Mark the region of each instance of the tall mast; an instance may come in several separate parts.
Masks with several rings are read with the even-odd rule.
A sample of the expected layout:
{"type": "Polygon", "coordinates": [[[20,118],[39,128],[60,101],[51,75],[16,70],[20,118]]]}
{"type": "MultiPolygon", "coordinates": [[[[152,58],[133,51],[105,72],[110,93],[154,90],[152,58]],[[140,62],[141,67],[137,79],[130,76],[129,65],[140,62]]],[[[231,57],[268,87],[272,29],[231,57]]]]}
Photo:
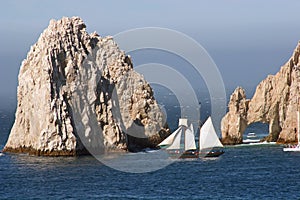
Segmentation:
{"type": "Polygon", "coordinates": [[[183,138],[184,138],[183,143],[184,146],[183,147],[184,152],[186,147],[185,147],[186,133],[185,126],[182,126],[183,138]]]}
{"type": "Polygon", "coordinates": [[[201,101],[199,101],[199,131],[198,144],[199,142],[198,147],[200,153],[200,136],[201,132],[200,134],[201,128],[201,104],[202,106],[201,101]]]}
{"type": "Polygon", "coordinates": [[[200,139],[201,133],[201,128],[202,128],[201,124],[201,120],[199,120],[199,131],[198,144],[199,153],[201,149],[200,139]]]}

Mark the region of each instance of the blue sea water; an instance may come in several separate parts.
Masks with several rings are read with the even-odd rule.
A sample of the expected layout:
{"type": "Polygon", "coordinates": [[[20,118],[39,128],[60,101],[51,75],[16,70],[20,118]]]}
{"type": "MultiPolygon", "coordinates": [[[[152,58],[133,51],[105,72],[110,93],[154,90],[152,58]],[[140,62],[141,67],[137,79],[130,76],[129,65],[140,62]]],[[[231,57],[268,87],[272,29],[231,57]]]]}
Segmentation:
{"type": "MultiPolygon", "coordinates": [[[[74,157],[58,157],[60,158],[30,156],[25,154],[0,154],[0,199],[300,199],[300,153],[284,153],[281,145],[242,145],[225,147],[225,154],[216,159],[174,160],[160,169],[146,173],[129,173],[113,169],[103,164],[92,156],[74,157]]],[[[9,130],[13,121],[13,111],[0,111],[0,149],[2,149],[8,136],[9,130]]],[[[135,166],[137,171],[148,167],[147,161],[143,166],[145,155],[155,155],[155,152],[128,154],[114,164],[125,165],[134,161],[139,164],[135,166]]],[[[251,131],[260,132],[261,126],[253,126],[251,131]]],[[[155,163],[158,158],[151,157],[150,163],[155,163]]]]}

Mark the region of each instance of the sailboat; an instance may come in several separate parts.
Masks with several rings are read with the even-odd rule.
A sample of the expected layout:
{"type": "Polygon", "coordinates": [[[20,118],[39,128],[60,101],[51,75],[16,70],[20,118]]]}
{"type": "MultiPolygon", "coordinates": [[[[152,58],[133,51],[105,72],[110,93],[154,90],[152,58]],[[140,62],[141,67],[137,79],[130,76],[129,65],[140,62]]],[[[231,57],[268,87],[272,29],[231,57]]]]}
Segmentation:
{"type": "Polygon", "coordinates": [[[209,117],[205,122],[201,128],[200,130],[199,141],[199,156],[206,157],[217,157],[223,154],[224,153],[223,148],[224,147],[220,141],[217,135],[213,125],[211,117],[209,117]]]}
{"type": "Polygon", "coordinates": [[[288,152],[300,152],[300,112],[298,108],[297,110],[297,124],[298,128],[297,126],[298,137],[298,141],[297,145],[284,148],[283,147],[283,151],[288,152]]]}
{"type": "Polygon", "coordinates": [[[179,127],[168,137],[159,144],[157,145],[161,148],[167,151],[171,157],[182,158],[198,158],[198,152],[196,146],[195,138],[192,123],[188,128],[187,119],[179,119],[179,127]]]}
{"type": "Polygon", "coordinates": [[[171,157],[186,158],[210,157],[217,157],[224,153],[223,146],[218,137],[215,131],[211,118],[209,117],[203,125],[200,130],[199,141],[199,149],[197,149],[195,139],[193,125],[191,124],[189,128],[187,124],[187,119],[179,119],[179,126],[177,130],[176,130],[168,137],[159,144],[157,145],[161,148],[165,149],[171,156],[171,157]],[[184,140],[183,145],[183,149],[181,144],[182,139],[184,140]]]}

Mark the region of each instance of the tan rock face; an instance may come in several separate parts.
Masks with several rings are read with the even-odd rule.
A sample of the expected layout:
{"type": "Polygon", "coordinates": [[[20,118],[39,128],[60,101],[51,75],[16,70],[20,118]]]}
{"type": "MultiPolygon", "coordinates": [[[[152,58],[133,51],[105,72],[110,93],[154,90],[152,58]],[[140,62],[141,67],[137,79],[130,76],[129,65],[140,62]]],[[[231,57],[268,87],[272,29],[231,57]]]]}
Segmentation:
{"type": "Polygon", "coordinates": [[[41,35],[36,44],[32,46],[20,69],[18,91],[18,103],[15,121],[6,145],[4,151],[21,152],[28,152],[41,155],[74,155],[87,152],[87,150],[97,153],[107,150],[124,150],[132,148],[140,148],[154,146],[168,134],[164,128],[164,117],[153,96],[152,89],[142,76],[134,71],[130,58],[121,51],[111,37],[102,38],[95,33],[89,35],[85,29],[85,25],[79,17],[72,17],[50,22],[49,26],[41,35]],[[142,130],[141,135],[130,134],[129,127],[133,126],[134,122],[138,122],[137,127],[142,130]],[[134,140],[129,141],[129,133],[134,140]]]}
{"type": "Polygon", "coordinates": [[[229,110],[222,120],[222,126],[221,124],[223,142],[227,144],[234,144],[241,143],[243,134],[247,126],[255,122],[269,123],[269,136],[264,140],[271,141],[275,141],[283,143],[295,142],[297,138],[297,117],[296,111],[297,111],[300,88],[300,65],[299,61],[300,49],[300,45],[298,44],[291,58],[280,70],[276,75],[272,76],[270,75],[257,86],[256,91],[252,99],[246,100],[244,89],[237,88],[231,96],[229,104],[229,110]],[[239,94],[243,98],[236,98],[239,94]]]}
{"type": "Polygon", "coordinates": [[[242,135],[247,126],[247,120],[246,122],[249,100],[246,99],[245,91],[240,87],[239,87],[237,88],[236,88],[232,95],[231,94],[229,105],[228,104],[229,109],[229,113],[227,113],[223,119],[222,118],[221,125],[222,137],[223,143],[228,144],[242,143],[242,135]]]}

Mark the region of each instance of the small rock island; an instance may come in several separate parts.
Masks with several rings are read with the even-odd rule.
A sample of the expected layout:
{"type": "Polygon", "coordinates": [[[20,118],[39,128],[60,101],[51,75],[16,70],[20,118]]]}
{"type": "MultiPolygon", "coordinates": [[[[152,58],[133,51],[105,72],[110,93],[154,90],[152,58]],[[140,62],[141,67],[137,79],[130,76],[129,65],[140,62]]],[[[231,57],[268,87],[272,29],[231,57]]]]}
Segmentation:
{"type": "Polygon", "coordinates": [[[155,146],[165,138],[169,133],[165,123],[165,117],[154,98],[152,87],[144,80],[143,76],[134,71],[130,57],[120,50],[112,37],[100,37],[97,33],[88,34],[84,22],[78,17],[69,18],[65,17],[57,21],[51,20],[49,26],[40,36],[36,44],[32,46],[26,58],[22,63],[18,78],[18,102],[15,117],[15,121],[3,152],[19,152],[37,155],[60,156],[73,156],[92,152],[97,153],[105,151],[134,151],[138,149],[155,146]]]}
{"type": "Polygon", "coordinates": [[[297,107],[299,106],[300,82],[300,44],[299,42],[291,57],[286,64],[282,66],[279,72],[275,75],[270,75],[259,84],[252,99],[246,99],[246,97],[244,89],[240,87],[236,88],[230,98],[228,106],[229,111],[224,117],[221,122],[222,140],[224,144],[242,144],[243,134],[248,125],[256,122],[260,122],[269,124],[269,133],[265,140],[265,141],[281,143],[293,143],[297,141],[297,107]]]}

